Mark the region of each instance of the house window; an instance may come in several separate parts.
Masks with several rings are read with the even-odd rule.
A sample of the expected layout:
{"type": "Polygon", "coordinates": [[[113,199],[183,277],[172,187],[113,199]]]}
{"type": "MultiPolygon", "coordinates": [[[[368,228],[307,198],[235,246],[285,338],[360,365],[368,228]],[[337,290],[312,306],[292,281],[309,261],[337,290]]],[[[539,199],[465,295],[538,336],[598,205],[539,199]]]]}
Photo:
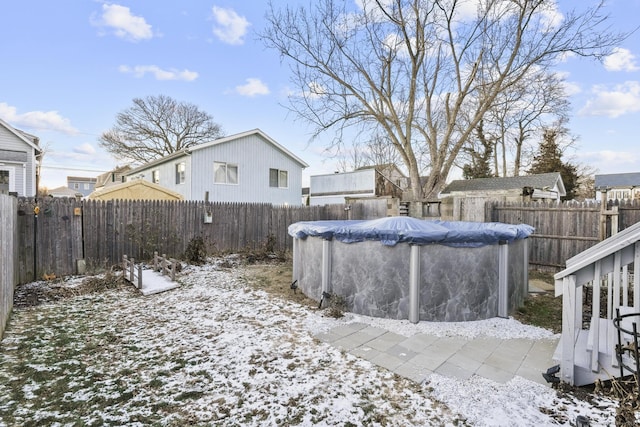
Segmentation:
{"type": "Polygon", "coordinates": [[[79,183],[74,183],[74,189],[77,189],[75,190],[79,189],[79,183]]]}
{"type": "Polygon", "coordinates": [[[86,191],[87,190],[90,188],[89,183],[84,183],[83,187],[86,191]]]}
{"type": "Polygon", "coordinates": [[[8,170],[0,170],[0,194],[9,194],[10,188],[10,175],[8,170]]]}
{"type": "Polygon", "coordinates": [[[273,169],[269,169],[269,186],[279,188],[288,188],[288,172],[283,170],[273,169]]]}
{"type": "Polygon", "coordinates": [[[186,164],[183,162],[176,164],[176,184],[181,184],[185,183],[185,180],[186,164]]]}
{"type": "Polygon", "coordinates": [[[223,162],[214,162],[214,183],[225,184],[238,184],[238,166],[236,165],[223,162]]]}
{"type": "Polygon", "coordinates": [[[159,184],[160,180],[160,175],[159,170],[156,170],[152,171],[152,182],[156,184],[159,184]]]}

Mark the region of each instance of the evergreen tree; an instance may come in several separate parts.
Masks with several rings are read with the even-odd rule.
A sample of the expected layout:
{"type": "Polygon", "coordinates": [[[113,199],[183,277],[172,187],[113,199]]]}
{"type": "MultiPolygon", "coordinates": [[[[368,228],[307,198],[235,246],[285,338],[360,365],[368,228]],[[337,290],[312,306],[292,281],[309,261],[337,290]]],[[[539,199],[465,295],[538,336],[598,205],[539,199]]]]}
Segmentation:
{"type": "Polygon", "coordinates": [[[553,128],[545,128],[543,132],[543,139],[539,147],[538,154],[534,156],[531,167],[528,171],[529,174],[538,174],[554,172],[559,172],[562,178],[566,191],[566,195],[561,199],[566,200],[571,200],[575,198],[575,193],[578,186],[579,175],[577,166],[570,163],[562,161],[563,153],[559,146],[558,141],[562,135],[566,134],[566,129],[558,127],[553,128]]]}
{"type": "Polygon", "coordinates": [[[464,164],[462,170],[464,179],[486,178],[494,176],[491,166],[491,161],[493,153],[493,148],[494,142],[487,140],[483,128],[483,121],[481,120],[476,129],[476,136],[480,146],[480,152],[475,149],[473,145],[468,147],[464,148],[465,152],[470,155],[471,159],[470,158],[471,163],[464,164]]]}

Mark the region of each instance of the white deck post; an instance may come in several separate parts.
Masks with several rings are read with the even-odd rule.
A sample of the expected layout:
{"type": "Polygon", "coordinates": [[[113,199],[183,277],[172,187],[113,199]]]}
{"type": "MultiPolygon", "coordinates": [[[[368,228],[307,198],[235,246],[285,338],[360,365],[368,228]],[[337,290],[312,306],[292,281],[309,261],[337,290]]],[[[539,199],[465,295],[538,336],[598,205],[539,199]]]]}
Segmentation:
{"type": "MultiPolygon", "coordinates": [[[[614,253],[613,281],[609,285],[612,289],[612,302],[610,306],[610,319],[614,317],[617,309],[620,305],[621,277],[621,253],[619,251],[614,253]]],[[[611,356],[611,365],[614,367],[619,367],[615,349],[617,338],[614,331],[616,329],[612,327],[608,327],[608,344],[607,351],[611,356]]]]}
{"type": "Polygon", "coordinates": [[[562,287],[563,285],[563,306],[562,321],[561,380],[573,385],[574,384],[575,360],[575,344],[577,335],[575,325],[575,318],[576,302],[575,297],[576,283],[576,279],[575,275],[570,275],[563,278],[562,287]]]}
{"type": "Polygon", "coordinates": [[[502,243],[498,245],[499,248],[498,259],[498,317],[507,318],[508,316],[508,302],[509,298],[508,285],[508,244],[502,243]]]}
{"type": "Polygon", "coordinates": [[[419,295],[420,285],[420,260],[421,246],[415,245],[411,245],[410,260],[409,285],[409,321],[413,323],[419,323],[419,318],[420,294],[419,295]]]}
{"type": "Polygon", "coordinates": [[[640,240],[639,242],[635,242],[634,247],[634,299],[633,306],[636,311],[640,310],[640,240]]]}
{"type": "Polygon", "coordinates": [[[593,341],[590,367],[593,372],[599,372],[599,358],[600,318],[600,296],[601,274],[601,261],[595,261],[594,271],[592,301],[592,312],[591,325],[590,325],[593,341]]]}

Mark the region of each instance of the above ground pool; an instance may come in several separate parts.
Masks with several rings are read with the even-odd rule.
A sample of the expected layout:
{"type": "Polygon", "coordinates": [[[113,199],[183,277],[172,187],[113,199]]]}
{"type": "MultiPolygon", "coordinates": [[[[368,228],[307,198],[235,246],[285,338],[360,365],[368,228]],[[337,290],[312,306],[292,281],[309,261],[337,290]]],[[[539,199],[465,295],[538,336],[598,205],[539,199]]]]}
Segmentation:
{"type": "Polygon", "coordinates": [[[508,316],[511,311],[522,304],[528,292],[528,238],[534,230],[531,226],[494,223],[454,222],[423,220],[407,217],[389,217],[368,221],[326,221],[298,222],[288,227],[289,234],[294,238],[293,251],[293,279],[304,294],[318,301],[325,301],[332,296],[344,299],[346,311],[369,316],[397,319],[407,319],[415,323],[419,321],[466,321],[508,316]]]}

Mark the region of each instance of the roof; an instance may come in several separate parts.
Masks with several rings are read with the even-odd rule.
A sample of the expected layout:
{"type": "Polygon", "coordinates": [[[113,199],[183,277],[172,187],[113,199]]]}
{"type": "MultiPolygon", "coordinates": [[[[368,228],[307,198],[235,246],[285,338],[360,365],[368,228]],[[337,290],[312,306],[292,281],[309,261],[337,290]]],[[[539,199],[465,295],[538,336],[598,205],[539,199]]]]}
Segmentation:
{"type": "Polygon", "coordinates": [[[640,171],[635,173],[606,174],[595,175],[595,189],[604,188],[629,187],[640,186],[640,171]]]}
{"type": "Polygon", "coordinates": [[[282,152],[296,161],[304,168],[309,167],[310,166],[283,146],[278,143],[259,129],[254,129],[252,130],[220,138],[185,149],[175,152],[144,164],[129,171],[126,175],[133,175],[138,172],[153,166],[164,163],[173,159],[189,155],[193,152],[213,146],[231,142],[238,139],[256,134],[260,136],[266,141],[282,152]]]}
{"type": "Polygon", "coordinates": [[[67,181],[89,182],[96,182],[97,180],[97,178],[93,177],[83,177],[71,176],[67,176],[67,181]]]}
{"type": "Polygon", "coordinates": [[[145,180],[140,179],[118,184],[104,187],[91,193],[88,197],[89,199],[104,200],[112,200],[116,199],[131,200],[181,200],[184,198],[178,193],[170,190],[157,184],[152,183],[145,180]]]}
{"type": "Polygon", "coordinates": [[[117,167],[112,170],[99,175],[96,179],[96,187],[100,187],[109,185],[112,183],[111,178],[113,174],[123,174],[131,170],[131,166],[127,165],[117,167]]]}
{"type": "Polygon", "coordinates": [[[566,191],[559,172],[548,173],[524,176],[510,177],[483,178],[463,180],[456,180],[452,182],[444,188],[441,194],[449,194],[455,192],[494,191],[523,189],[525,187],[531,187],[535,189],[553,188],[557,187],[561,196],[566,195],[566,191]]]}
{"type": "Polygon", "coordinates": [[[41,153],[42,151],[38,144],[39,138],[20,130],[13,127],[6,122],[0,118],[0,125],[4,127],[13,134],[32,148],[38,153],[41,153]]]}
{"type": "Polygon", "coordinates": [[[364,166],[356,168],[355,171],[373,169],[377,170],[379,172],[386,171],[390,169],[394,169],[397,172],[404,177],[406,177],[404,173],[398,168],[396,164],[392,163],[384,163],[386,164],[370,165],[364,166]]]}
{"type": "Polygon", "coordinates": [[[47,194],[53,197],[71,197],[82,196],[82,194],[76,191],[65,186],[61,186],[53,189],[49,189],[47,190],[47,194]]]}

